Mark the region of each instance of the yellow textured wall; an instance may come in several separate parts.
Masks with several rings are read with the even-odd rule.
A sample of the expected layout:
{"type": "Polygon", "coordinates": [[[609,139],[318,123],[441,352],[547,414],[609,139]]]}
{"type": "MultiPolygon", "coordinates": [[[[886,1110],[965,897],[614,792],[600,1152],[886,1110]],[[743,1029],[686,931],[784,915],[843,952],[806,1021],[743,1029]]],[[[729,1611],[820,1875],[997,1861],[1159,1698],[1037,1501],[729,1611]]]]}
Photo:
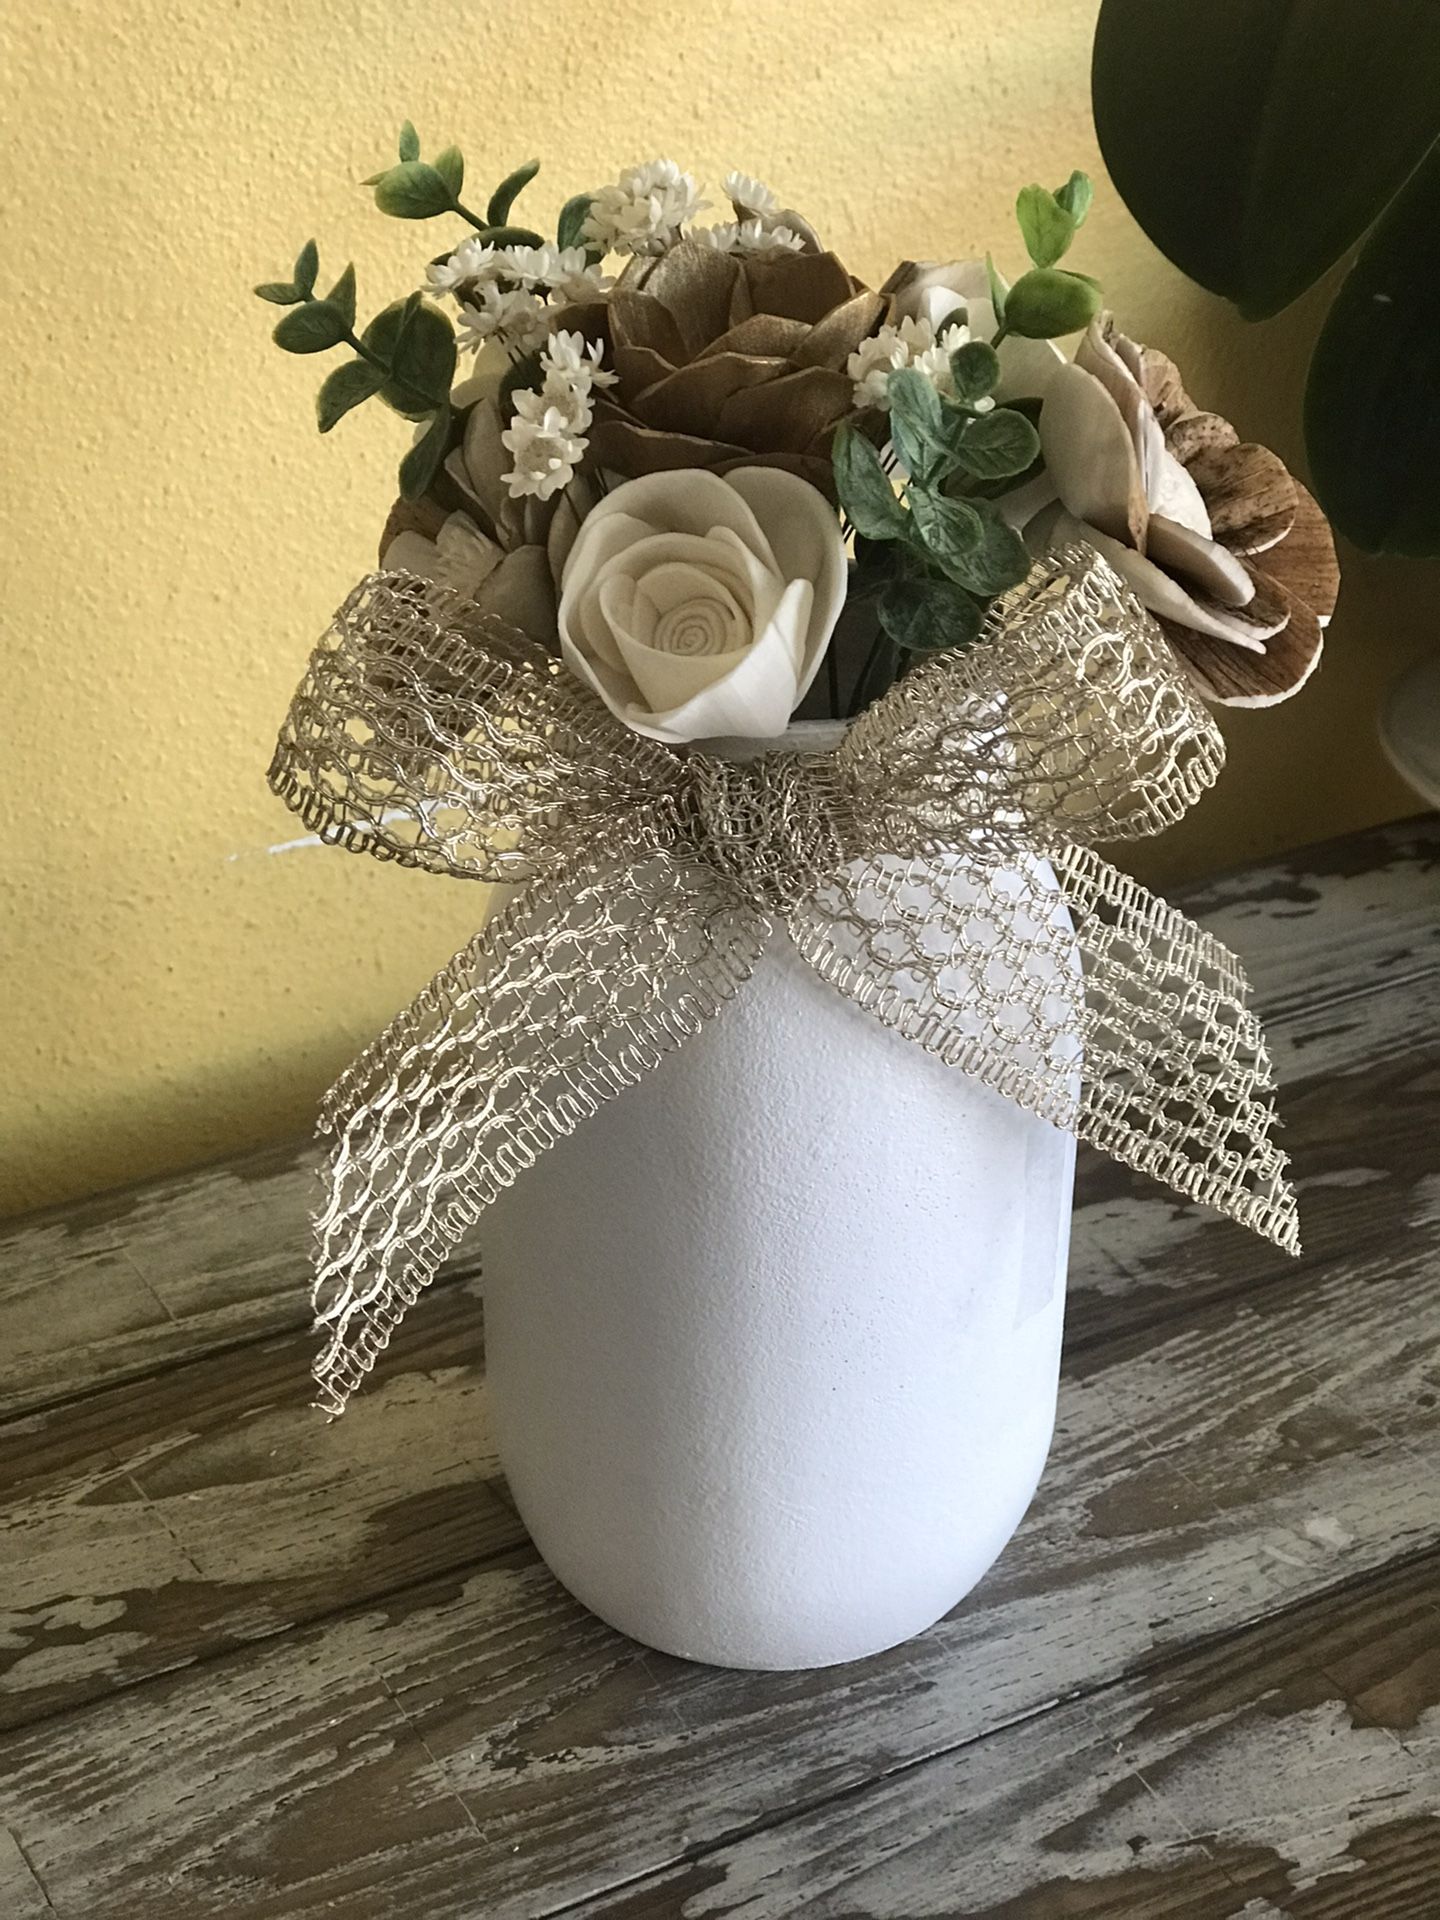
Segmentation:
{"type": "MultiPolygon", "coordinates": [[[[915,0],[897,11],[862,0],[543,0],[492,5],[321,0],[66,0],[7,11],[0,32],[5,96],[0,246],[4,671],[0,686],[3,1070],[0,1074],[0,1212],[63,1198],[302,1128],[331,1073],[474,928],[479,892],[325,850],[275,851],[300,832],[262,783],[272,736],[313,635],[372,554],[404,428],[377,407],[319,439],[309,411],[322,364],[278,354],[250,283],[285,273],[300,241],[318,237],[324,275],[353,255],[371,311],[410,285],[441,232],[383,220],[354,183],[389,158],[398,121],[413,117],[429,150],[453,138],[485,181],[535,152],[547,163],[525,206],[545,215],[628,160],[670,153],[715,183],[732,164],[772,180],[866,276],[883,275],[895,258],[1013,249],[1010,205],[1017,185],[1099,165],[1089,121],[1087,68],[1095,0],[915,0]]],[[[1161,880],[1416,809],[1373,745],[1373,710],[1386,679],[1431,639],[1435,570],[1352,566],[1322,679],[1282,714],[1236,719],[1228,784],[1143,865],[1161,880]]],[[[1102,277],[1131,330],[1175,354],[1197,395],[1294,457],[1298,392],[1316,305],[1249,332],[1160,261],[1103,184],[1077,263],[1102,277]]]]}

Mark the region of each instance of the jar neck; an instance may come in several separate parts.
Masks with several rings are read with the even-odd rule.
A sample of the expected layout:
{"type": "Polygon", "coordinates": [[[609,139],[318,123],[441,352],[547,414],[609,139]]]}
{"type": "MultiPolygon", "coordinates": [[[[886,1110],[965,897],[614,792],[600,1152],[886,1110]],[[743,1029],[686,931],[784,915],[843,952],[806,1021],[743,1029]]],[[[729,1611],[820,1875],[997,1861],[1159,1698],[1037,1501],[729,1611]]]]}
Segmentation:
{"type": "Polygon", "coordinates": [[[744,764],[771,752],[830,753],[836,750],[844,738],[850,724],[848,720],[821,719],[793,722],[781,736],[765,739],[726,737],[696,741],[693,746],[699,752],[737,764],[744,764]]]}

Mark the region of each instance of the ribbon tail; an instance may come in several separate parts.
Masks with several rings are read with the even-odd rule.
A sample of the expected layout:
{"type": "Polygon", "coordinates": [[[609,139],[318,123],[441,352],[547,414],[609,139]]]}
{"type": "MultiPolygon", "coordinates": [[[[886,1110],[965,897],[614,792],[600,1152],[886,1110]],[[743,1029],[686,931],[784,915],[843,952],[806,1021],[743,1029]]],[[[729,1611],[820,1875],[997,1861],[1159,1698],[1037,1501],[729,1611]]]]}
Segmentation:
{"type": "Polygon", "coordinates": [[[1087,847],[1068,845],[1053,855],[1058,884],[1076,928],[1086,986],[1087,1016],[1081,1138],[1193,1200],[1208,1205],[1293,1255],[1300,1252],[1298,1206],[1285,1155],[1275,1142],[1274,1077],[1263,1029],[1250,1004],[1250,985],[1241,961],[1229,948],[1087,847]]]}
{"type": "Polygon", "coordinates": [[[338,1415],[382,1351],[406,1310],[482,1211],[548,1148],[696,1034],[749,977],[769,935],[769,923],[712,870],[679,852],[661,850],[639,856],[599,854],[566,875],[539,879],[488,924],[336,1084],[321,1119],[331,1141],[324,1205],[316,1220],[315,1313],[327,1337],[313,1369],[323,1410],[338,1415]]]}
{"type": "Polygon", "coordinates": [[[1016,1103],[1121,1161],[1247,1226],[1286,1251],[1299,1251],[1297,1208],[1284,1155],[1276,1145],[1270,1061],[1241,963],[1220,942],[1088,849],[1068,844],[1042,855],[959,852],[858,861],[791,911],[788,929],[800,953],[822,979],[892,1029],[1016,1103]]]}

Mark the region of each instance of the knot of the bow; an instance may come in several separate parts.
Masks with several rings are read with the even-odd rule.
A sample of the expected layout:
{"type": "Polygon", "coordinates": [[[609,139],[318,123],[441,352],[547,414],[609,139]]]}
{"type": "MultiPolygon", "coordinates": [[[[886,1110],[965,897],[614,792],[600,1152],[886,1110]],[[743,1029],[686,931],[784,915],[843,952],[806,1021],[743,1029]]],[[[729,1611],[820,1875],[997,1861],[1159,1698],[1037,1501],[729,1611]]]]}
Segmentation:
{"type": "Polygon", "coordinates": [[[763,912],[783,912],[797,904],[844,865],[848,857],[845,809],[831,762],[824,757],[774,751],[742,764],[697,753],[689,758],[691,822],[697,852],[763,912]]]}

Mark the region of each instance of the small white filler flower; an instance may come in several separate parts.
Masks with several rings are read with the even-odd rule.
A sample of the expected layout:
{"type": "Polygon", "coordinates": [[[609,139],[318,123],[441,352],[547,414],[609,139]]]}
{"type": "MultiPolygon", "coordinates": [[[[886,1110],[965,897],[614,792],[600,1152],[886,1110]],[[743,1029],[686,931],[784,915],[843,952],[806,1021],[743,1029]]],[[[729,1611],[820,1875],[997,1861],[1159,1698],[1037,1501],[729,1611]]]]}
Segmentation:
{"type": "Polygon", "coordinates": [[[531,292],[518,288],[503,288],[493,279],[467,287],[460,308],[459,346],[464,350],[477,351],[492,339],[497,341],[515,353],[522,355],[535,351],[546,338],[548,330],[541,299],[531,292]]]}
{"type": "Polygon", "coordinates": [[[695,229],[692,236],[720,252],[743,254],[759,254],[782,251],[799,251],[803,244],[799,236],[783,224],[767,228],[757,217],[738,222],[720,223],[710,227],[695,229]]]}
{"type": "Polygon", "coordinates": [[[465,239],[448,259],[427,266],[428,289],[436,293],[452,293],[469,283],[480,283],[495,277],[497,250],[493,245],[481,242],[475,235],[465,239]]]}
{"type": "MultiPolygon", "coordinates": [[[[847,372],[854,384],[855,406],[889,409],[889,378],[896,371],[909,367],[925,376],[943,397],[954,398],[955,390],[949,360],[952,353],[971,338],[968,327],[959,321],[944,328],[938,339],[929,319],[907,315],[898,326],[887,324],[866,340],[848,357],[847,372]]],[[[994,401],[977,402],[977,411],[987,411],[994,401]]]]}
{"type": "Polygon", "coordinates": [[[574,411],[546,403],[545,394],[524,393],[516,395],[516,412],[510,426],[501,434],[502,443],[514,458],[515,466],[506,476],[506,484],[513,499],[531,495],[547,501],[571,483],[588,445],[582,433],[576,433],[574,411]]]}
{"type": "Polygon", "coordinates": [[[626,169],[614,185],[606,186],[595,195],[582,231],[583,238],[605,252],[660,254],[676,243],[704,205],[695,179],[672,161],[663,159],[626,169]]]}
{"type": "Polygon", "coordinates": [[[740,221],[755,219],[767,224],[776,221],[780,214],[780,203],[775,193],[761,181],[738,170],[733,170],[724,177],[723,189],[740,221]]]}
{"type": "Polygon", "coordinates": [[[540,357],[545,382],[539,390],[519,390],[514,396],[514,419],[500,439],[515,461],[504,480],[512,499],[532,495],[546,501],[571,483],[588,448],[588,434],[593,418],[592,389],[614,385],[616,374],[600,365],[603,342],[587,342],[579,332],[561,329],[549,337],[540,357]]]}

